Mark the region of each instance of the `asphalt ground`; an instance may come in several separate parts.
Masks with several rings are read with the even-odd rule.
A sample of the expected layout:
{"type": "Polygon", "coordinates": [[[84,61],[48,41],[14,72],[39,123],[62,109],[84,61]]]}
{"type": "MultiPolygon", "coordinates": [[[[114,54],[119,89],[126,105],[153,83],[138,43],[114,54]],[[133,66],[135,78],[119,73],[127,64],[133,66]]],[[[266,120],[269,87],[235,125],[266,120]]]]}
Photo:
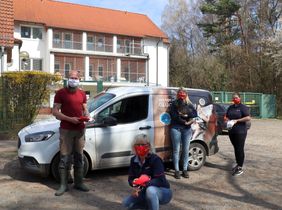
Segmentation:
{"type": "MultiPolygon", "coordinates": [[[[233,149],[227,135],[222,135],[218,137],[220,150],[217,154],[207,158],[206,164],[198,171],[190,172],[190,178],[177,180],[173,178],[174,170],[167,170],[166,174],[173,191],[173,199],[169,204],[161,207],[162,210],[211,209],[221,210],[250,209],[282,209],[282,132],[282,121],[273,119],[261,120],[252,120],[252,126],[248,134],[245,148],[246,156],[244,168],[245,173],[237,177],[231,176],[231,170],[234,158],[233,149]]],[[[130,188],[127,182],[127,168],[123,168],[107,170],[93,171],[87,175],[85,182],[90,188],[89,192],[81,192],[74,189],[70,186],[70,190],[60,197],[54,196],[54,194],[59,185],[51,177],[45,179],[26,172],[22,170],[17,159],[17,142],[10,140],[1,140],[0,145],[0,209],[43,210],[56,209],[79,210],[94,210],[98,209],[107,210],[118,210],[122,209],[121,202],[124,196],[130,193],[130,188]]]]}

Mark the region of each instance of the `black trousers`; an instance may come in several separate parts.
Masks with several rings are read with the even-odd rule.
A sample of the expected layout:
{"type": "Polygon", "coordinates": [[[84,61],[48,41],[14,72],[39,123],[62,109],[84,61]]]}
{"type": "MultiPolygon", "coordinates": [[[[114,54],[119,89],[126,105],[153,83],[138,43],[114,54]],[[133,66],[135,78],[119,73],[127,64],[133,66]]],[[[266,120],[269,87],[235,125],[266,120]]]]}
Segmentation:
{"type": "Polygon", "coordinates": [[[244,150],[245,142],[247,134],[248,133],[243,133],[237,134],[231,133],[233,134],[229,134],[229,137],[232,144],[234,148],[235,158],[236,158],[236,162],[238,165],[238,166],[242,167],[244,163],[245,155],[244,150]]]}

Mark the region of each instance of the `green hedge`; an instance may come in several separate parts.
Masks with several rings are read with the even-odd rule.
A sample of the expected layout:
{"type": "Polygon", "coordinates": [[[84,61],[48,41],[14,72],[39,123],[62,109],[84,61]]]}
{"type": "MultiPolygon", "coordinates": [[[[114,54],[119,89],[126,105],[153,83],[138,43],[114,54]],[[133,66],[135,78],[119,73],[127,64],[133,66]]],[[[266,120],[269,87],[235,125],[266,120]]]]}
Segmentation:
{"type": "Polygon", "coordinates": [[[49,94],[49,89],[50,85],[58,79],[55,75],[44,72],[36,71],[20,71],[16,72],[6,72],[2,74],[0,84],[0,131],[16,132],[21,128],[29,124],[34,120],[38,113],[39,109],[44,101],[48,98],[49,94]]]}

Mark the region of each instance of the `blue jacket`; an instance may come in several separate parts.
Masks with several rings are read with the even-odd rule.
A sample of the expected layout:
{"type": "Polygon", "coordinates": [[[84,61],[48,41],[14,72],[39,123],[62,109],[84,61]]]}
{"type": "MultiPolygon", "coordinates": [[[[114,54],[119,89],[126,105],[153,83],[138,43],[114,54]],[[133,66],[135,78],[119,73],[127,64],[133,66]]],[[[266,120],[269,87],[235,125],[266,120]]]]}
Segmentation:
{"type": "Polygon", "coordinates": [[[147,186],[154,186],[159,187],[170,188],[170,184],[169,183],[166,179],[164,171],[164,167],[163,162],[161,158],[155,154],[152,153],[147,156],[143,165],[142,166],[137,156],[133,156],[131,159],[129,171],[128,181],[130,186],[133,186],[132,183],[135,178],[139,178],[141,174],[145,174],[151,177],[151,179],[147,186]]]}
{"type": "Polygon", "coordinates": [[[189,111],[189,114],[186,116],[182,116],[184,115],[179,114],[178,105],[179,101],[177,100],[178,99],[174,100],[170,106],[171,125],[172,127],[176,126],[181,127],[190,128],[190,125],[186,125],[184,124],[193,118],[197,117],[197,112],[193,105],[191,104],[185,104],[185,105],[189,111]]]}

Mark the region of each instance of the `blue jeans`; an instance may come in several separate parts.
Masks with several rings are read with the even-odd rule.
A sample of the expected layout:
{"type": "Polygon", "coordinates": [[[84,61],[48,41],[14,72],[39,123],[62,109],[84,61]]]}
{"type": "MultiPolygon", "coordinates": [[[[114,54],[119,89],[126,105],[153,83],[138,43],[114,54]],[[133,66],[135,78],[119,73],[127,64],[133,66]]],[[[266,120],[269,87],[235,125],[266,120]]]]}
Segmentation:
{"type": "Polygon", "coordinates": [[[130,209],[142,209],[159,210],[159,206],[161,203],[161,205],[169,203],[172,198],[172,193],[171,189],[167,188],[151,186],[150,186],[146,189],[141,191],[138,197],[128,196],[124,199],[122,204],[125,208],[130,209]]]}
{"type": "Polygon", "coordinates": [[[171,139],[173,147],[173,162],[175,170],[175,171],[179,171],[179,167],[180,151],[180,146],[182,143],[182,148],[183,166],[183,170],[188,170],[189,160],[189,149],[192,132],[191,128],[178,127],[176,126],[174,127],[172,127],[170,133],[171,135],[171,139]]]}

